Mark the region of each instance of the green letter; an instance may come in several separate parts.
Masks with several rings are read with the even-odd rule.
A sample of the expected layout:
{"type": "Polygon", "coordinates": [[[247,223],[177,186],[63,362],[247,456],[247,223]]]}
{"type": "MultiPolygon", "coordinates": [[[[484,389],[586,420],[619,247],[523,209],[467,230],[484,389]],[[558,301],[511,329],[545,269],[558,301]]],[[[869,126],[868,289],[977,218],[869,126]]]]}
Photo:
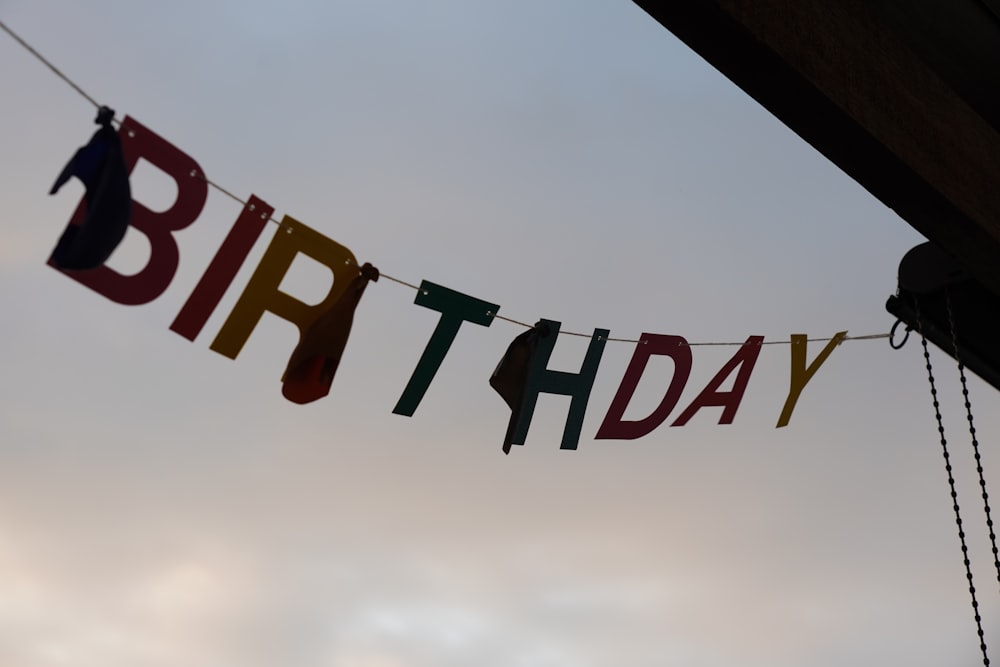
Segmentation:
{"type": "Polygon", "coordinates": [[[441,316],[417,366],[392,413],[408,416],[413,415],[465,320],[488,328],[500,306],[483,301],[424,280],[413,303],[441,312],[441,316]]]}

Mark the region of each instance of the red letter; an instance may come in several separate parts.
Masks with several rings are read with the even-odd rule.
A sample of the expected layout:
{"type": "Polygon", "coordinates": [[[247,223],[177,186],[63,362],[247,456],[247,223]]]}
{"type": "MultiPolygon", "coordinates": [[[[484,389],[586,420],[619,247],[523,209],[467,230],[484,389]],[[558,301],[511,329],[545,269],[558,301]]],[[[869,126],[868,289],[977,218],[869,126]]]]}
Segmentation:
{"type": "MultiPolygon", "coordinates": [[[[138,202],[132,201],[131,226],[146,235],[151,247],[150,259],[145,267],[135,275],[125,276],[104,265],[88,271],[63,272],[68,276],[118,303],[126,305],[138,305],[153,301],[165,291],[174,277],[179,261],[179,251],[172,233],[188,226],[196,220],[207,199],[207,184],[197,163],[190,157],[127,115],[119,129],[126,165],[130,173],[140,158],[144,158],[174,179],[178,189],[177,199],[169,210],[157,214],[138,202]]],[[[80,224],[86,215],[86,204],[82,200],[69,224],[80,224]]]]}
{"type": "Polygon", "coordinates": [[[216,307],[263,230],[274,209],[253,194],[193,291],[169,328],[190,341],[195,339],[216,307]]]}
{"type": "Polygon", "coordinates": [[[595,439],[636,439],[646,435],[662,424],[676,405],[689,377],[692,365],[692,353],[684,337],[643,333],[638,344],[615,397],[597,434],[595,439]],[[670,356],[674,363],[673,377],[664,397],[653,413],[643,420],[623,422],[622,418],[650,358],[653,354],[670,356]]]}
{"type": "Polygon", "coordinates": [[[753,368],[760,353],[763,336],[750,336],[737,352],[716,375],[706,387],[671,426],[681,426],[687,423],[700,408],[708,406],[721,406],[725,408],[718,424],[728,424],[732,422],[743,396],[753,368]],[[738,365],[740,367],[731,392],[719,392],[718,388],[738,365]]]}

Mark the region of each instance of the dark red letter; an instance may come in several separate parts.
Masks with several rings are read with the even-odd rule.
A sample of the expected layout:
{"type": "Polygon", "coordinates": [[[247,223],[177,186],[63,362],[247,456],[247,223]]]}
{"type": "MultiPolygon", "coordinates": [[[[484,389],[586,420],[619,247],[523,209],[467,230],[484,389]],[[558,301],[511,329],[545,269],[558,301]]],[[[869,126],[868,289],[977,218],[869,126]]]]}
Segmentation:
{"type": "Polygon", "coordinates": [[[274,209],[253,194],[193,291],[169,328],[190,341],[195,340],[239,270],[253,246],[262,232],[274,209]]]}
{"type": "MultiPolygon", "coordinates": [[[[164,292],[175,275],[179,261],[179,251],[172,233],[188,226],[196,220],[207,199],[207,185],[200,167],[193,159],[127,115],[119,129],[127,168],[131,172],[140,158],[144,158],[174,179],[178,189],[177,199],[169,210],[159,213],[154,212],[138,202],[132,202],[131,226],[146,235],[151,247],[150,257],[146,266],[137,274],[129,276],[123,275],[104,265],[92,270],[63,272],[68,276],[118,303],[126,305],[140,305],[154,300],[164,292]]],[[[69,224],[80,224],[86,213],[86,204],[82,200],[69,224]]]]}
{"type": "Polygon", "coordinates": [[[700,408],[708,406],[721,406],[725,408],[718,424],[728,424],[732,422],[743,396],[753,368],[760,353],[764,336],[750,336],[737,352],[715,376],[704,389],[671,426],[680,426],[685,425],[700,408]],[[740,367],[731,392],[719,392],[718,388],[728,377],[737,366],[740,367]]]}
{"type": "Polygon", "coordinates": [[[651,334],[643,333],[638,344],[615,397],[597,434],[595,439],[636,439],[646,435],[662,424],[676,405],[689,377],[692,365],[692,354],[686,340],[679,336],[651,334]],[[622,418],[650,358],[653,354],[670,356],[674,363],[673,377],[664,397],[653,413],[644,419],[636,421],[623,421],[622,418]]]}

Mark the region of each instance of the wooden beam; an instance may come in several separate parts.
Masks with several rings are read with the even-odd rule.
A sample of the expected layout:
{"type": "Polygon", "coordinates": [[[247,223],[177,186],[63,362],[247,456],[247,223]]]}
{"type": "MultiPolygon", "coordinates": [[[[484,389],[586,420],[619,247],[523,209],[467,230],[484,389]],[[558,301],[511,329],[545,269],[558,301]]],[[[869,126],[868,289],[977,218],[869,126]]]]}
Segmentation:
{"type": "Polygon", "coordinates": [[[929,239],[942,247],[992,290],[1000,295],[1000,176],[999,87],[991,85],[999,70],[983,66],[1000,57],[1000,21],[978,0],[722,0],[634,0],[641,7],[929,239]],[[964,39],[962,49],[945,49],[941,39],[964,39]],[[933,21],[942,29],[940,39],[927,38],[933,21]],[[959,51],[960,61],[949,55],[959,51]]]}

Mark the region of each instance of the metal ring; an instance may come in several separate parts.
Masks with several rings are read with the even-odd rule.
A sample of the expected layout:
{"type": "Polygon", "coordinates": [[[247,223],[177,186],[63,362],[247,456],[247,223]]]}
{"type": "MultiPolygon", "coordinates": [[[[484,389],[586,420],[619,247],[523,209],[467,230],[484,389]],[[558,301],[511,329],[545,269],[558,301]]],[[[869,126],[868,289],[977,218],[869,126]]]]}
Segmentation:
{"type": "Polygon", "coordinates": [[[889,343],[892,348],[896,350],[900,349],[904,346],[908,339],[911,327],[907,326],[904,337],[898,345],[894,344],[894,340],[897,328],[903,321],[898,318],[890,330],[889,339],[889,343]]]}

